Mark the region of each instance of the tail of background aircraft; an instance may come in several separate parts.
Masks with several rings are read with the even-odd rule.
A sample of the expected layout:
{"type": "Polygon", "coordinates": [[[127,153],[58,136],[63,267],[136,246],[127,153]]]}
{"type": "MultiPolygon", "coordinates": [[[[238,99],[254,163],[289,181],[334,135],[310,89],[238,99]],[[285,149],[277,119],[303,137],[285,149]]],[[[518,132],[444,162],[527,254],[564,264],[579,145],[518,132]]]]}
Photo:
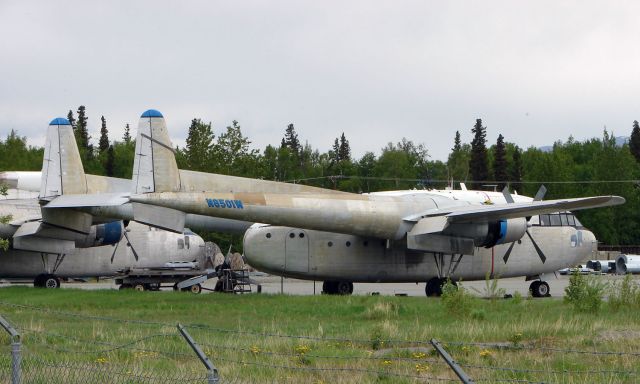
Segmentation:
{"type": "Polygon", "coordinates": [[[48,126],[42,170],[40,194],[40,200],[50,200],[58,196],[65,194],[80,194],[87,193],[87,182],[74,134],[72,126],[67,119],[61,118],[55,118],[48,126]]]}
{"type": "MultiPolygon", "coordinates": [[[[156,110],[148,110],[141,115],[139,123],[135,150],[134,167],[132,175],[132,194],[139,194],[157,192],[179,192],[181,187],[180,173],[178,169],[175,157],[175,152],[170,141],[165,121],[162,114],[156,110]]],[[[161,228],[177,232],[183,232],[186,214],[176,210],[139,204],[132,204],[135,220],[161,228]]]]}
{"type": "Polygon", "coordinates": [[[135,152],[134,165],[132,179],[132,193],[169,192],[175,192],[180,191],[181,187],[180,175],[175,158],[175,152],[170,141],[165,121],[162,114],[156,110],[148,110],[140,116],[135,152]]]}

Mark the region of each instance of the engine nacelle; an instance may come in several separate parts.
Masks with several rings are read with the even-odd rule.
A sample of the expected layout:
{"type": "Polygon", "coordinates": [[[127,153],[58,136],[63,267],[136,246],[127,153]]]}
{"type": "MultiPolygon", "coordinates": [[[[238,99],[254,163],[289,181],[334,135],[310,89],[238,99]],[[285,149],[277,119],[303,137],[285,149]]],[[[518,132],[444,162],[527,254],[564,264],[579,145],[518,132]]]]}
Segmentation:
{"type": "Polygon", "coordinates": [[[125,228],[121,220],[107,223],[91,226],[90,233],[81,239],[77,239],[75,242],[76,248],[87,248],[108,245],[112,245],[117,243],[123,238],[125,228]]]}
{"type": "Polygon", "coordinates": [[[515,218],[482,223],[457,223],[449,225],[443,232],[444,235],[469,238],[473,239],[475,246],[489,248],[499,244],[514,242],[522,238],[526,232],[527,228],[527,220],[524,218],[515,218]]]}

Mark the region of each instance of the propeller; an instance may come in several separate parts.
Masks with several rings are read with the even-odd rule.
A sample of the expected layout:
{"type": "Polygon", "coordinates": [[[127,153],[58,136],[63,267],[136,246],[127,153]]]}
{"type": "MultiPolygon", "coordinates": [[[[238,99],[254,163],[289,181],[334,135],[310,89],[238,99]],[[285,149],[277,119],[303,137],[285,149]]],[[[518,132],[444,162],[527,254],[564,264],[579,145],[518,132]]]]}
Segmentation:
{"type": "MultiPolygon", "coordinates": [[[[531,241],[533,245],[535,250],[543,264],[546,262],[546,257],[544,253],[537,244],[530,233],[528,229],[525,232],[531,241]]],[[[547,191],[546,187],[542,184],[534,197],[534,201],[542,201],[547,191]]],[[[510,204],[514,202],[512,197],[509,192],[508,187],[505,187],[502,192],[505,197],[506,201],[510,204]]],[[[514,247],[517,242],[513,242],[509,247],[503,258],[505,264],[506,264],[514,247]]],[[[532,217],[527,217],[527,224],[531,218],[532,217]]]]}
{"type": "MultiPolygon", "coordinates": [[[[127,245],[130,246],[134,256],[135,260],[138,261],[139,257],[129,238],[127,234],[128,231],[125,227],[123,234],[127,241],[127,245]]],[[[111,264],[113,264],[114,258],[118,248],[120,242],[119,242],[115,244],[114,250],[111,256],[111,264]]]]}

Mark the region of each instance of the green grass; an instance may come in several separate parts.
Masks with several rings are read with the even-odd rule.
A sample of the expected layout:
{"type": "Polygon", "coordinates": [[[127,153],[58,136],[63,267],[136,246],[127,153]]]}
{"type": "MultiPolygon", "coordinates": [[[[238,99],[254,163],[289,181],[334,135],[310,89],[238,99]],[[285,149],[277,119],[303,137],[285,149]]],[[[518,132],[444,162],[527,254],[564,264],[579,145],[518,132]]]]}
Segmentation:
{"type": "MultiPolygon", "coordinates": [[[[56,362],[65,361],[122,373],[127,380],[121,381],[114,375],[93,382],[146,382],[135,375],[140,372],[166,378],[172,375],[204,377],[206,371],[174,327],[182,322],[219,370],[222,378],[256,382],[264,381],[324,383],[389,382],[410,382],[431,377],[456,378],[430,347],[428,341],[433,338],[443,341],[448,351],[474,379],[511,379],[572,383],[590,382],[631,383],[640,380],[635,374],[640,357],[629,355],[593,355],[542,350],[537,347],[630,353],[640,351],[640,318],[638,309],[626,308],[614,311],[605,306],[599,314],[575,312],[570,305],[554,299],[472,301],[473,312],[483,312],[481,317],[452,315],[439,299],[421,297],[242,295],[118,291],[48,290],[25,287],[0,288],[0,313],[22,332],[27,364],[33,358],[56,362]],[[486,369],[489,367],[507,367],[545,372],[516,372],[486,369]],[[567,373],[563,371],[612,371],[622,373],[567,373]],[[499,343],[503,348],[454,342],[473,343],[499,343]],[[303,336],[310,338],[280,337],[275,335],[303,336]]],[[[0,343],[1,380],[6,380],[9,338],[3,333],[0,343]]],[[[85,382],[87,377],[74,379],[68,369],[59,382],[85,382]]],[[[42,377],[42,363],[34,362],[27,367],[42,377]]],[[[41,382],[55,382],[59,369],[48,376],[41,382]]]]}

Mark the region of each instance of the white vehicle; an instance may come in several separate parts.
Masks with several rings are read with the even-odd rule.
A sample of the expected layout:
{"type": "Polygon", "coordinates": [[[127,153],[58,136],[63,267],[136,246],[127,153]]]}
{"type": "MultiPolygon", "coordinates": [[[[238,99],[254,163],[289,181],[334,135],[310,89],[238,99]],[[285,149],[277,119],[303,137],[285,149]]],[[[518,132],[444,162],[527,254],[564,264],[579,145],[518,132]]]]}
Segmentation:
{"type": "Polygon", "coordinates": [[[568,268],[564,268],[559,270],[558,273],[562,275],[566,275],[570,274],[577,273],[584,275],[595,273],[595,270],[590,268],[585,267],[581,265],[577,265],[579,266],[568,268]]]}

